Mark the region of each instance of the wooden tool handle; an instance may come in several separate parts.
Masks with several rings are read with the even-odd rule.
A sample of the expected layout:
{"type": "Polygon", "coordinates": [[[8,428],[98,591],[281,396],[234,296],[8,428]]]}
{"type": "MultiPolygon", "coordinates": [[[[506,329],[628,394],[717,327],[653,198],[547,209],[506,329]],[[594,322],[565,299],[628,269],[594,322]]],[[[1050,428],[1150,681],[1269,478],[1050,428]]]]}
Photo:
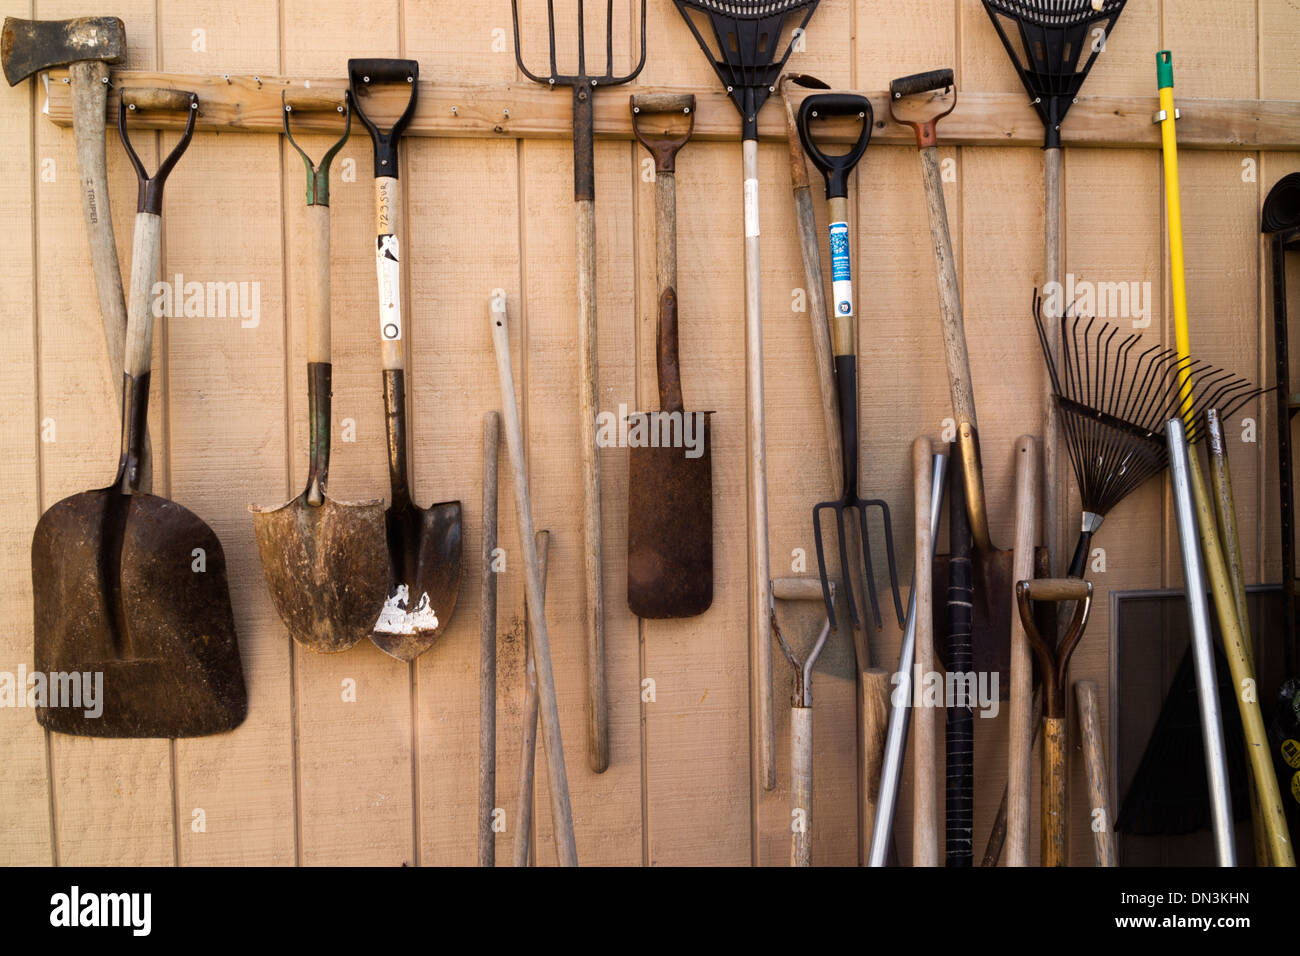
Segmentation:
{"type": "Polygon", "coordinates": [[[1117,854],[1110,803],[1107,767],[1100,725],[1096,683],[1089,681],[1077,681],[1074,685],[1080,724],[1080,730],[1090,803],[1089,824],[1093,834],[1096,863],[1099,867],[1117,867],[1117,854]]]}
{"type": "Polygon", "coordinates": [[[943,338],[953,412],[958,424],[967,423],[978,429],[975,411],[975,403],[957,274],[944,198],[936,147],[927,147],[920,151],[928,217],[936,263],[943,338]]]}
{"type": "Polygon", "coordinates": [[[535,540],[523,438],[515,393],[504,299],[493,298],[489,300],[488,315],[497,360],[502,400],[502,412],[511,466],[511,473],[526,574],[527,618],[531,631],[539,694],[539,715],[546,752],[555,843],[560,865],[577,866],[577,856],[555,685],[545,615],[544,591],[535,540]]]}
{"type": "Polygon", "coordinates": [[[309,363],[327,363],[331,361],[330,221],[329,205],[313,204],[305,207],[306,231],[308,249],[306,295],[307,337],[307,355],[309,363]]]}
{"type": "Polygon", "coordinates": [[[772,596],[778,600],[797,600],[820,601],[824,599],[819,579],[814,577],[783,577],[772,579],[772,596]]]}
{"type": "Polygon", "coordinates": [[[385,371],[404,370],[404,334],[401,304],[400,235],[401,213],[401,199],[399,181],[396,177],[383,176],[375,178],[376,214],[376,261],[379,295],[379,326],[381,334],[381,354],[382,366],[385,371]]]}
{"type": "MultiPolygon", "coordinates": [[[[918,439],[913,446],[915,536],[916,571],[913,584],[916,598],[913,689],[922,687],[925,676],[934,671],[932,588],[933,543],[929,522],[931,505],[932,447],[928,439],[918,439]]],[[[915,708],[912,737],[913,778],[913,866],[939,866],[938,836],[937,757],[935,715],[932,707],[915,708]]]]}
{"type": "MultiPolygon", "coordinates": [[[[1033,715],[1033,660],[1022,622],[1015,613],[1011,616],[1010,699],[1006,828],[1007,866],[1028,867],[1031,824],[1032,744],[1037,722],[1033,715]]],[[[1022,435],[1016,443],[1016,493],[1013,565],[1013,581],[1033,578],[1037,515],[1037,451],[1035,439],[1022,435]]]]}
{"type": "MultiPolygon", "coordinates": [[[[511,864],[516,867],[527,867],[532,837],[532,813],[534,797],[536,738],[538,719],[538,694],[535,658],[529,633],[525,627],[525,665],[526,685],[516,809],[516,834],[511,864]]],[[[536,533],[535,539],[543,586],[545,588],[548,568],[549,532],[543,529],[536,533]]]]}
{"type": "Polygon", "coordinates": [[[890,695],[893,689],[892,673],[880,667],[870,667],[860,671],[862,722],[863,795],[862,800],[864,832],[869,835],[872,831],[878,807],[881,773],[889,715],[890,695]]]}
{"type": "Polygon", "coordinates": [[[313,88],[296,87],[283,90],[282,98],[284,105],[293,111],[302,112],[315,112],[344,111],[346,90],[341,88],[311,87],[313,88]]]}
{"type": "MultiPolygon", "coordinates": [[[[1059,469],[1059,415],[1050,374],[1043,377],[1042,502],[1043,540],[1048,552],[1050,575],[1062,567],[1060,512],[1059,498],[1069,482],[1061,480],[1059,469]]],[[[1062,150],[1058,148],[1044,149],[1045,177],[1044,288],[1059,282],[1060,256],[1062,150]]],[[[1060,353],[1060,323],[1050,321],[1047,325],[1048,346],[1052,367],[1057,367],[1057,357],[1060,353]]]]}
{"type": "Polygon", "coordinates": [[[1041,859],[1043,867],[1068,866],[1067,838],[1067,824],[1066,727],[1064,718],[1043,717],[1043,732],[1041,812],[1041,859]]]}
{"type": "Polygon", "coordinates": [[[835,235],[836,224],[847,224],[849,201],[844,197],[834,197],[828,200],[828,214],[831,232],[832,277],[842,275],[847,278],[833,280],[832,310],[832,343],[835,356],[856,356],[856,341],[857,321],[853,305],[850,250],[851,242],[846,238],[841,248],[837,251],[835,235]]]}
{"type": "Polygon", "coordinates": [[[749,617],[755,674],[759,735],[759,774],[764,790],[775,788],[775,741],[773,721],[772,633],[767,601],[770,579],[770,563],[767,508],[761,288],[762,273],[760,247],[757,140],[745,139],[742,143],[742,162],[744,185],[745,263],[746,432],[748,502],[749,506],[749,617]]]}
{"type": "Polygon", "coordinates": [[[806,867],[811,865],[813,832],[813,804],[815,797],[813,787],[813,710],[811,706],[805,707],[794,706],[791,710],[791,825],[792,830],[791,853],[791,866],[806,867]]]}
{"type": "Polygon", "coordinates": [[[154,317],[152,307],[152,287],[159,271],[161,217],[153,213],[138,212],[135,219],[128,312],[128,323],[124,361],[125,372],[136,379],[148,373],[151,365],[154,317]]]}
{"type": "Polygon", "coordinates": [[[1030,600],[1060,602],[1085,600],[1091,593],[1091,586],[1086,580],[1073,578],[1031,579],[1025,580],[1025,589],[1030,600]]]}
{"type": "Polygon", "coordinates": [[[594,425],[598,411],[598,347],[597,338],[595,216],[593,198],[582,198],[575,201],[577,236],[578,282],[579,440],[582,481],[582,551],[586,680],[586,703],[587,757],[590,770],[600,774],[608,767],[609,749],[605,670],[603,598],[601,487],[598,450],[595,444],[594,425]]]}
{"type": "Polygon", "coordinates": [[[193,97],[193,92],[173,89],[155,88],[123,88],[120,93],[120,100],[128,109],[144,111],[148,110],[185,111],[190,110],[193,97]]]}
{"type": "Polygon", "coordinates": [[[480,611],[479,712],[478,866],[488,867],[495,866],[495,836],[492,826],[492,816],[495,809],[496,761],[496,727],[497,613],[497,582],[493,564],[497,541],[498,468],[500,417],[495,410],[484,414],[482,460],[483,465],[480,611]]]}

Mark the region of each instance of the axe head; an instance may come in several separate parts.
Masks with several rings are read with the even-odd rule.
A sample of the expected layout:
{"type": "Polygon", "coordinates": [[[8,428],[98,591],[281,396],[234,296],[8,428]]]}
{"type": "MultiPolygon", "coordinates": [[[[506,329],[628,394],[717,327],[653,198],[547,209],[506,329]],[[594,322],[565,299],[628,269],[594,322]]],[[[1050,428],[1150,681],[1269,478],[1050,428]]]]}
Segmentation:
{"type": "Polygon", "coordinates": [[[86,17],[64,20],[28,20],[6,17],[0,37],[0,65],[9,84],[13,86],[35,73],[76,62],[98,60],[108,63],[120,63],[126,55],[126,40],[124,22],[118,17],[86,17]]]}

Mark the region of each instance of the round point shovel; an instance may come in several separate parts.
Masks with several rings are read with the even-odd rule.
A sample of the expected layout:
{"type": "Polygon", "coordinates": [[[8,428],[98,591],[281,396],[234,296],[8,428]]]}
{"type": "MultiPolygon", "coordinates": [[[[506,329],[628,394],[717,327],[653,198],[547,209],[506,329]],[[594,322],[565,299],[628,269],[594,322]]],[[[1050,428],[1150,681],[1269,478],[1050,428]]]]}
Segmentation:
{"type": "Polygon", "coordinates": [[[347,92],[335,90],[287,90],[282,94],[285,135],[306,163],[307,221],[307,364],[310,441],[309,473],[303,493],[277,508],[251,507],[263,570],[273,602],[295,642],[312,650],[326,653],[347,650],[368,635],[387,598],[389,581],[388,559],[382,502],[378,500],[356,503],[342,502],[326,497],[331,432],[330,245],[329,166],[347,139],[351,118],[347,92]],[[316,166],[293,138],[290,128],[290,114],[312,110],[341,111],[345,124],[342,134],[316,166]]]}
{"type": "Polygon", "coordinates": [[[122,90],[118,130],[140,181],[132,260],[123,386],[122,444],[117,474],[111,486],[74,495],[55,504],[39,520],[32,542],[35,665],[55,687],[54,674],[89,674],[96,700],[65,707],[52,699],[37,708],[37,720],[48,729],[71,734],[105,737],[188,737],[230,730],[243,722],[247,701],[221,544],[212,529],[180,504],[139,490],[151,368],[153,320],[151,291],[159,265],[162,196],[165,180],[191,139],[199,103],[195,94],[173,90],[122,90]],[[125,117],[138,109],[187,110],[189,119],[180,141],[152,178],[148,176],[129,142],[125,117]]]}
{"type": "Polygon", "coordinates": [[[402,206],[398,174],[398,143],[414,112],[418,93],[418,62],[400,59],[349,59],[348,67],[353,110],[370,134],[374,149],[377,236],[376,257],[379,287],[380,323],[391,494],[391,503],[385,514],[392,577],[387,599],[370,635],[380,649],[401,660],[411,661],[434,643],[453,613],[458,596],[462,566],[462,513],[460,501],[443,502],[422,509],[412,501],[408,476],[404,347],[402,319],[399,234],[402,206]],[[409,84],[410,94],[406,109],[386,133],[367,116],[364,102],[374,87],[389,84],[409,84]]]}

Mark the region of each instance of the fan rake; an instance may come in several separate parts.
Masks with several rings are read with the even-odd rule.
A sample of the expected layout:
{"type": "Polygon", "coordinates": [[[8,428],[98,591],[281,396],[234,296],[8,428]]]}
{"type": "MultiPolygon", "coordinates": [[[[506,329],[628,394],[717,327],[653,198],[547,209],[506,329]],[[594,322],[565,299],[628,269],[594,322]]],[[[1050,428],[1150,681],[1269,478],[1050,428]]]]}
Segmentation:
{"type": "Polygon", "coordinates": [[[1066,309],[1059,320],[1060,358],[1053,363],[1041,296],[1035,293],[1033,313],[1083,507],[1080,535],[1067,575],[1081,578],[1090,542],[1108,512],[1139,486],[1168,467],[1168,451],[1164,433],[1167,420],[1183,418],[1189,444],[1204,437],[1204,411],[1215,408],[1224,419],[1267,390],[1232,373],[1191,357],[1179,358],[1176,350],[1157,344],[1141,348],[1141,336],[1066,309]]]}

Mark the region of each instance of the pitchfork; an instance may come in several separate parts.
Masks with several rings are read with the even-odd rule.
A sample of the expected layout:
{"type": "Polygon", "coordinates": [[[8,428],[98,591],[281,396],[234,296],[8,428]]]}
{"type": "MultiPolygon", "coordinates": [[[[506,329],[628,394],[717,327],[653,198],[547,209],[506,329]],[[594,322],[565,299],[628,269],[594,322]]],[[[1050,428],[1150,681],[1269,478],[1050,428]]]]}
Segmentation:
{"type": "Polygon", "coordinates": [[[597,411],[596,251],[594,201],[593,94],[599,86],[616,86],[633,80],[644,66],[646,50],[646,0],[642,0],[640,14],[640,53],[637,65],[628,75],[616,76],[613,72],[613,0],[606,2],[605,73],[593,76],[587,72],[583,0],[577,0],[577,72],[572,74],[561,74],[557,66],[554,0],[547,0],[549,39],[549,75],[534,74],[524,64],[520,47],[518,0],[512,2],[516,62],[526,77],[553,88],[567,85],[573,90],[574,173],[577,243],[579,319],[578,340],[580,373],[579,422],[583,477],[583,518],[588,735],[588,760],[593,772],[602,772],[608,767],[609,751],[605,684],[601,552],[600,476],[594,429],[597,411]]]}

